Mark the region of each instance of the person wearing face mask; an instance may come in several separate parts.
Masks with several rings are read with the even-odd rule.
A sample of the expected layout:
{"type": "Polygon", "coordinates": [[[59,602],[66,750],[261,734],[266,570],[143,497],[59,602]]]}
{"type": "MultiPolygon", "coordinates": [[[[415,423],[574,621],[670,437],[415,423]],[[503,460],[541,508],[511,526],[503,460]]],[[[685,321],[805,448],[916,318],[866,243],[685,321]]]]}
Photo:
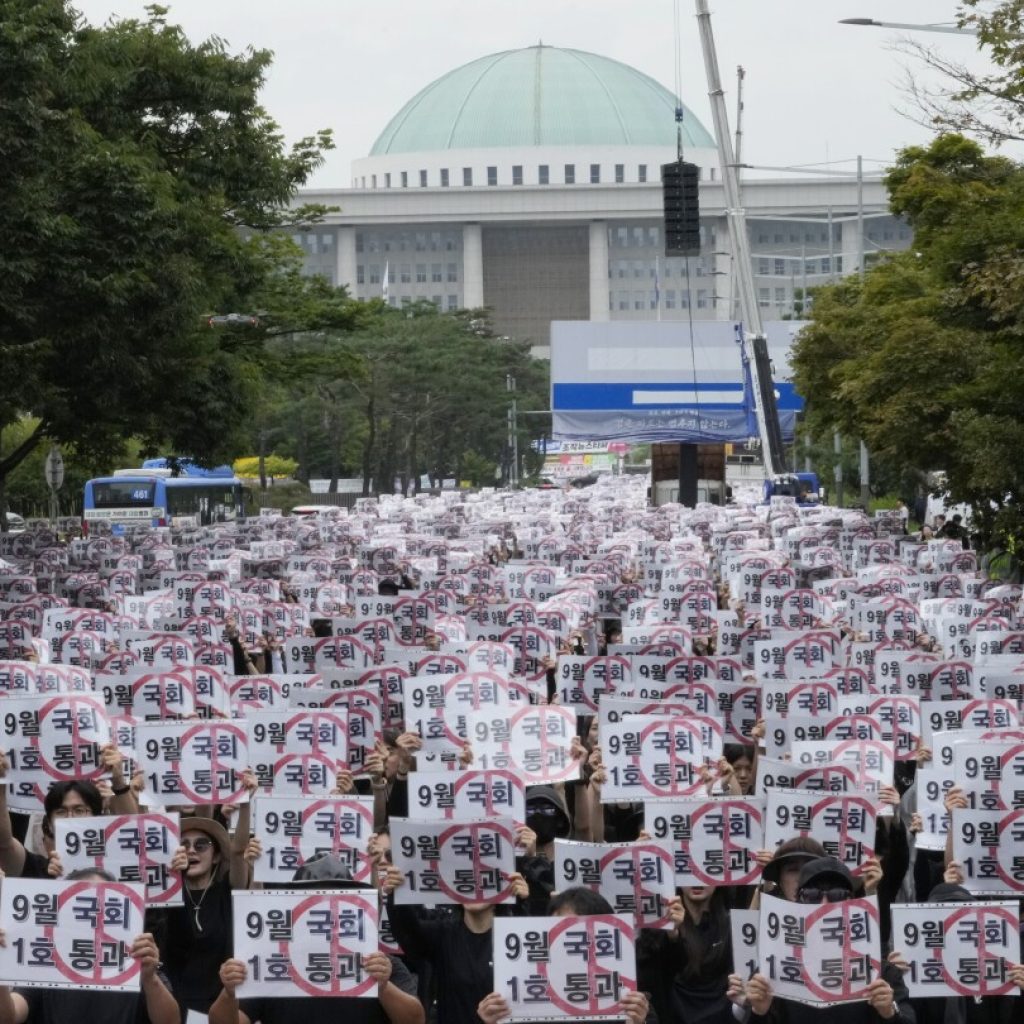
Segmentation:
{"type": "Polygon", "coordinates": [[[564,795],[559,788],[549,785],[528,787],[526,802],[526,828],[520,831],[519,836],[524,852],[517,860],[517,868],[524,878],[529,888],[527,914],[543,915],[554,890],[554,839],[572,836],[572,822],[564,795]]]}

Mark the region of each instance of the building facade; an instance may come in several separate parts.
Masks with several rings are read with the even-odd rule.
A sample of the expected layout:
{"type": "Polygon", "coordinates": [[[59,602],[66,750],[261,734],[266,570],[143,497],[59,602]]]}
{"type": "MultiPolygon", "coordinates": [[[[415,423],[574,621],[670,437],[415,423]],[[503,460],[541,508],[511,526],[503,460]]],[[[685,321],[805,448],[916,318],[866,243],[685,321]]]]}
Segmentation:
{"type": "MultiPolygon", "coordinates": [[[[298,200],[339,207],[322,222],[293,236],[305,253],[305,270],[346,286],[360,300],[384,296],[393,305],[428,299],[443,309],[490,307],[498,332],[532,342],[537,355],[547,356],[551,320],[651,320],[738,319],[735,273],[714,139],[689,111],[680,106],[683,156],[700,167],[701,252],[691,257],[665,258],[660,167],[677,156],[676,102],[671,93],[649,77],[617,61],[579,51],[540,45],[487,56],[448,73],[414,96],[387,125],[368,156],[354,163],[351,187],[303,191],[298,200]]],[[[910,228],[891,215],[880,177],[794,175],[750,178],[741,183],[758,299],[766,318],[797,316],[808,290],[858,270],[863,260],[911,245],[910,228]]]]}

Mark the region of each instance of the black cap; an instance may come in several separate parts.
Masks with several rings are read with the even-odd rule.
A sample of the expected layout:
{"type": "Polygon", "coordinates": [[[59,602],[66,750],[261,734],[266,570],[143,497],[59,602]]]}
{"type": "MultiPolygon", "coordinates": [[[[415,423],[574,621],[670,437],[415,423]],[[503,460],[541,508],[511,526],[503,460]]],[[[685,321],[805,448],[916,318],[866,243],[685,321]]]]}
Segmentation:
{"type": "Polygon", "coordinates": [[[809,861],[802,867],[798,882],[798,890],[808,886],[811,882],[819,883],[830,881],[836,881],[844,885],[853,891],[855,884],[852,874],[842,862],[832,857],[823,857],[809,861]]]}
{"type": "Polygon", "coordinates": [[[968,890],[959,884],[954,883],[940,882],[929,892],[928,902],[939,903],[973,902],[974,898],[968,890]]]}
{"type": "Polygon", "coordinates": [[[802,850],[792,850],[781,855],[777,855],[763,868],[762,877],[766,881],[778,884],[783,866],[795,863],[803,863],[820,859],[820,855],[813,852],[802,850]]]}
{"type": "Polygon", "coordinates": [[[360,887],[354,879],[350,865],[335,854],[321,854],[309,860],[296,871],[293,881],[313,886],[317,885],[326,887],[347,888],[360,887]]]}

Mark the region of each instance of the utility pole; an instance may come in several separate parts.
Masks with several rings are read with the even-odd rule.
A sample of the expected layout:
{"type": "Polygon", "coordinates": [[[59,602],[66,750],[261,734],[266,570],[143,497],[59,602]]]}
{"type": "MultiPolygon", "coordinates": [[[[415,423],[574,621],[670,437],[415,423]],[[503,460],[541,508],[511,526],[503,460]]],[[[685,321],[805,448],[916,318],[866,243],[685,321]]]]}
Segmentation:
{"type": "Polygon", "coordinates": [[[755,409],[766,475],[774,476],[783,471],[785,462],[777,420],[770,376],[765,381],[763,373],[767,370],[766,343],[754,283],[749,240],[744,209],[741,205],[736,161],[732,144],[707,0],[696,0],[697,17],[719,158],[732,249],[735,260],[735,271],[744,330],[744,350],[748,353],[755,395],[755,409]],[[765,399],[769,399],[776,422],[772,431],[766,415],[765,399]]]}

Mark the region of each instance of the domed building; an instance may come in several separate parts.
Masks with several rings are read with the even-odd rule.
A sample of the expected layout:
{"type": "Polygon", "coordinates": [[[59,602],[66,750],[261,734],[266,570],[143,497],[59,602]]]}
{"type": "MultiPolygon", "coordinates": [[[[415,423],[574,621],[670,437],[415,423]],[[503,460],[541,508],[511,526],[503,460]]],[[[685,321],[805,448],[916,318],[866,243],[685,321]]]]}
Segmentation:
{"type": "MultiPolygon", "coordinates": [[[[385,297],[394,305],[426,298],[444,309],[490,307],[499,332],[531,341],[539,355],[546,355],[551,320],[737,319],[731,254],[714,137],[686,107],[682,108],[681,134],[684,158],[700,167],[702,253],[690,258],[665,258],[660,166],[677,158],[676,99],[670,91],[637,69],[594,53],[540,44],[488,55],[450,71],[413,96],[386,125],[367,156],[354,162],[350,188],[304,191],[298,200],[340,207],[315,229],[295,235],[306,255],[306,269],[348,286],[358,298],[385,297]]],[[[890,216],[880,178],[866,178],[859,212],[857,185],[850,178],[799,176],[744,181],[743,190],[758,298],[766,319],[798,312],[802,291],[859,268],[861,253],[908,247],[910,229],[890,216]]]]}

